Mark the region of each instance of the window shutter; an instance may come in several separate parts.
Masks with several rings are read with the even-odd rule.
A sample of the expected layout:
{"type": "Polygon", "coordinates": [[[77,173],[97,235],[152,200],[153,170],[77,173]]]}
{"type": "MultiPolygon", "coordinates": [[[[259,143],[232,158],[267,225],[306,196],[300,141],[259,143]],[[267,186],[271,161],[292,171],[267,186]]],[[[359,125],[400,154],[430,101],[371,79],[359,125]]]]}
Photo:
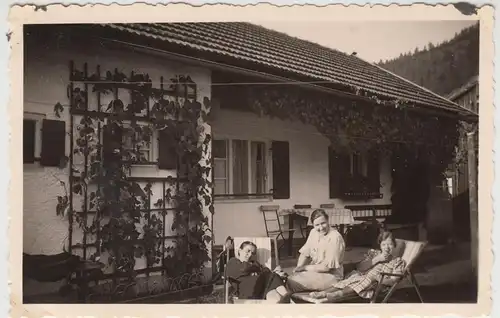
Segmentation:
{"type": "Polygon", "coordinates": [[[122,131],[121,127],[116,124],[108,124],[103,127],[103,162],[105,166],[113,162],[121,161],[121,154],[114,153],[115,149],[121,149],[122,145],[122,131]]]}
{"type": "Polygon", "coordinates": [[[379,155],[378,151],[374,150],[368,152],[368,168],[367,166],[368,173],[368,177],[370,185],[371,191],[378,193],[380,192],[380,164],[379,155]]]}
{"type": "Polygon", "coordinates": [[[36,122],[33,120],[23,120],[23,163],[34,163],[35,159],[35,153],[34,155],[35,147],[35,138],[36,130],[35,132],[36,122]]]}
{"type": "Polygon", "coordinates": [[[172,170],[177,168],[177,164],[178,158],[175,145],[175,139],[171,132],[167,129],[159,130],[159,141],[158,146],[159,152],[158,163],[159,169],[172,170]]]}
{"type": "Polygon", "coordinates": [[[289,143],[285,141],[272,141],[272,151],[273,195],[273,199],[290,199],[290,168],[289,147],[289,143]]]}
{"type": "Polygon", "coordinates": [[[329,198],[339,198],[341,194],[341,180],[342,182],[341,173],[341,159],[338,153],[334,150],[332,146],[328,146],[328,158],[329,180],[329,198]]]}
{"type": "Polygon", "coordinates": [[[340,152],[334,150],[330,145],[328,148],[329,189],[329,194],[331,199],[336,198],[342,198],[345,191],[345,183],[350,174],[351,166],[350,155],[340,152]]]}
{"type": "Polygon", "coordinates": [[[53,166],[51,167],[59,166],[61,162],[65,155],[66,134],[64,121],[44,119],[42,123],[42,143],[41,158],[40,163],[44,166],[53,166]]]}

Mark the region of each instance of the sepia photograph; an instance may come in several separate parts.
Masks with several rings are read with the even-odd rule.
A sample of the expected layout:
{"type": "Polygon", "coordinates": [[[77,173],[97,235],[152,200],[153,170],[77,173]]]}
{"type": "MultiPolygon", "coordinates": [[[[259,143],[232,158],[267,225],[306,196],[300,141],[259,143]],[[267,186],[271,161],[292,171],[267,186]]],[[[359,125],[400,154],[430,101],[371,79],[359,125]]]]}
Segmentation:
{"type": "Polygon", "coordinates": [[[288,19],[259,21],[56,23],[26,23],[22,28],[22,178],[22,304],[344,304],[349,303],[474,304],[478,302],[479,233],[478,200],[479,111],[480,19],[459,20],[313,21],[288,19]]]}

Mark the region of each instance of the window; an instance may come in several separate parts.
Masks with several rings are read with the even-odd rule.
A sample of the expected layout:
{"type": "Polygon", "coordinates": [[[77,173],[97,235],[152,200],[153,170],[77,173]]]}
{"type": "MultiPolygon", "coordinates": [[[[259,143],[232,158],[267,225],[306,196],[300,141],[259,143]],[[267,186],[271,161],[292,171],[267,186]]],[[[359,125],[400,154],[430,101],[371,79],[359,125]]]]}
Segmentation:
{"type": "Polygon", "coordinates": [[[32,112],[24,112],[23,117],[23,163],[27,164],[37,162],[35,161],[40,160],[42,145],[42,123],[46,115],[32,112]]]}
{"type": "Polygon", "coordinates": [[[367,157],[365,154],[359,153],[352,153],[350,156],[350,163],[351,161],[350,170],[351,176],[356,177],[367,177],[368,175],[368,162],[367,157]]]}
{"type": "Polygon", "coordinates": [[[379,154],[375,151],[369,151],[365,153],[344,153],[336,151],[330,146],[328,151],[329,155],[329,180],[330,198],[341,198],[358,199],[379,198],[381,185],[380,182],[380,167],[379,154]]]}
{"type": "Polygon", "coordinates": [[[35,163],[35,153],[36,125],[36,121],[31,119],[24,119],[23,122],[23,163],[35,163]]]}
{"type": "Polygon", "coordinates": [[[236,195],[265,194],[267,190],[267,147],[265,142],[234,139],[228,139],[222,140],[213,140],[214,180],[215,195],[236,195]]]}
{"type": "Polygon", "coordinates": [[[150,162],[152,157],[151,152],[152,149],[151,144],[152,136],[147,127],[142,127],[138,126],[137,129],[129,125],[125,125],[123,131],[124,129],[123,138],[123,149],[127,152],[126,156],[130,156],[129,160],[141,162],[150,162]],[[139,156],[137,159],[137,154],[139,156]]]}

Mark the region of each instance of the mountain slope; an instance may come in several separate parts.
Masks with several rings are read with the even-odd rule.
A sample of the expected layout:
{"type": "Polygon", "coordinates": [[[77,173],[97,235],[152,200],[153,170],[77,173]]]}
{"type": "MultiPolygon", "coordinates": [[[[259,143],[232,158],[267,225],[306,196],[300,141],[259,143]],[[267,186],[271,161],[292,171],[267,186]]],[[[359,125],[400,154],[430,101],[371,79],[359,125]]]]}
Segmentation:
{"type": "Polygon", "coordinates": [[[417,49],[413,52],[401,54],[398,58],[385,61],[380,61],[378,65],[434,92],[443,96],[448,94],[455,89],[465,84],[472,77],[479,74],[479,23],[463,30],[450,40],[435,46],[431,43],[422,50],[417,49]]]}

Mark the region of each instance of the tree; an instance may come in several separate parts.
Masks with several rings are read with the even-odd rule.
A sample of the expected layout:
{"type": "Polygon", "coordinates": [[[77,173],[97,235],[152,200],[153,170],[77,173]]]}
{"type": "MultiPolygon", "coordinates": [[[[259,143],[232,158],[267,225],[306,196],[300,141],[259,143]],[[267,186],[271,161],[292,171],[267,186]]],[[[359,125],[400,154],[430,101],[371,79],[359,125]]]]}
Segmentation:
{"type": "Polygon", "coordinates": [[[428,44],[428,48],[423,50],[416,48],[413,53],[402,53],[396,58],[379,63],[380,66],[426,88],[438,94],[445,96],[455,89],[465,84],[471,77],[476,76],[479,72],[479,23],[463,30],[450,40],[443,42],[437,46],[431,43],[428,44]]]}

